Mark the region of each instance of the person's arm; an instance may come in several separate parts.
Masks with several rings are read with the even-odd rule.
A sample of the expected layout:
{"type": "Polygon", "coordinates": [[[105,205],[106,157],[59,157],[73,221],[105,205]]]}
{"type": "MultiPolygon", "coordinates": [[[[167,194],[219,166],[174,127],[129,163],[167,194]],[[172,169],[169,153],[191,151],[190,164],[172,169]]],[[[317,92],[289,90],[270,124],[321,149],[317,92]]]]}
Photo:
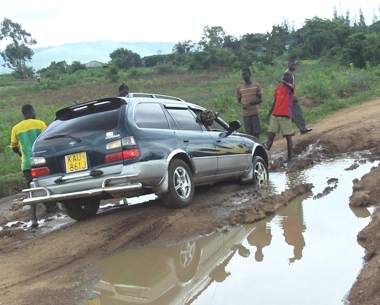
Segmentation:
{"type": "Polygon", "coordinates": [[[273,102],[271,107],[269,111],[267,116],[268,118],[268,120],[271,115],[274,109],[276,100],[276,96],[277,88],[276,89],[273,96],[273,102]]]}
{"type": "Polygon", "coordinates": [[[241,104],[241,94],[239,88],[239,86],[236,90],[236,95],[238,104],[241,104]]]}
{"type": "Polygon", "coordinates": [[[15,128],[12,128],[11,137],[11,147],[14,153],[19,154],[17,155],[21,156],[21,152],[20,152],[18,140],[15,128]]]}
{"type": "Polygon", "coordinates": [[[273,111],[275,104],[275,99],[274,99],[271,107],[269,111],[267,116],[268,118],[268,120],[271,115],[273,111]]]}
{"type": "Polygon", "coordinates": [[[41,129],[41,133],[45,131],[47,127],[46,123],[42,121],[41,120],[42,124],[41,129]]]}
{"type": "Polygon", "coordinates": [[[257,105],[262,103],[262,90],[260,85],[258,84],[257,88],[256,89],[256,100],[254,103],[250,103],[253,105],[257,105]]]}
{"type": "Polygon", "coordinates": [[[19,149],[19,147],[12,147],[13,152],[17,154],[21,157],[21,153],[19,149]]]}

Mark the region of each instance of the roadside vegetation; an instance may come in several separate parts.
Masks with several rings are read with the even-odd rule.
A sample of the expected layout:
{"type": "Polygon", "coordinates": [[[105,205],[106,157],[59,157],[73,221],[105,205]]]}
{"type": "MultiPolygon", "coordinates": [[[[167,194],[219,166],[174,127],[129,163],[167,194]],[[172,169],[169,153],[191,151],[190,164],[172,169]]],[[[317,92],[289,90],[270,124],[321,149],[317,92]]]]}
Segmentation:
{"type": "MultiPolygon", "coordinates": [[[[20,112],[21,104],[30,103],[35,106],[38,118],[50,123],[54,118],[55,110],[74,103],[102,97],[116,95],[119,84],[126,81],[132,92],[151,92],[176,96],[191,101],[218,112],[227,120],[241,119],[241,110],[235,99],[235,89],[241,82],[240,68],[244,66],[251,67],[254,79],[262,85],[264,93],[260,114],[264,132],[267,128],[267,115],[272,103],[272,94],[277,83],[281,78],[289,60],[296,60],[300,63],[296,72],[297,94],[305,112],[306,121],[312,124],[332,112],[350,106],[380,95],[380,23],[375,20],[371,25],[367,25],[361,13],[357,21],[351,20],[350,15],[340,16],[335,12],[333,19],[314,18],[306,21],[302,28],[295,30],[285,23],[274,26],[271,32],[265,34],[251,33],[238,38],[226,34],[222,27],[205,27],[202,39],[196,43],[190,41],[178,42],[170,55],[158,55],[141,58],[137,54],[125,49],[118,49],[110,54],[111,61],[103,67],[95,68],[87,68],[81,63],[53,62],[32,77],[20,77],[20,73],[0,75],[0,196],[11,194],[25,186],[20,170],[19,158],[9,148],[11,127],[23,118],[20,112]]],[[[25,60],[20,66],[26,70],[25,60]]]]}

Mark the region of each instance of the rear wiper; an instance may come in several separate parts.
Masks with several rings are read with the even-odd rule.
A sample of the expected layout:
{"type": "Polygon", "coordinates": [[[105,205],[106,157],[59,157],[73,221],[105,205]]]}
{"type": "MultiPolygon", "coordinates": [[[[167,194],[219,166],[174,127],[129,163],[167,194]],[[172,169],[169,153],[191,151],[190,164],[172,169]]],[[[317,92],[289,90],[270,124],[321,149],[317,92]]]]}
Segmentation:
{"type": "Polygon", "coordinates": [[[75,137],[70,135],[64,134],[57,134],[59,135],[54,135],[50,137],[45,138],[45,140],[55,139],[60,138],[69,138],[74,140],[79,143],[80,141],[81,143],[81,139],[75,137]]]}

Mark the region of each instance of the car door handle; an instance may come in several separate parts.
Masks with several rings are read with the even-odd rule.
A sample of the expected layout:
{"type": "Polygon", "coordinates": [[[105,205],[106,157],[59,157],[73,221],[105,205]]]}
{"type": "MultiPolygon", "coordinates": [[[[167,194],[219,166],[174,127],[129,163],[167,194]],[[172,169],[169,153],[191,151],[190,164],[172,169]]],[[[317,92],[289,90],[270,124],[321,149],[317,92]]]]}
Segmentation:
{"type": "Polygon", "coordinates": [[[187,144],[188,142],[189,144],[189,140],[183,140],[183,142],[187,144]]]}
{"type": "Polygon", "coordinates": [[[218,140],[217,138],[216,143],[221,143],[222,142],[219,138],[218,140]]]}

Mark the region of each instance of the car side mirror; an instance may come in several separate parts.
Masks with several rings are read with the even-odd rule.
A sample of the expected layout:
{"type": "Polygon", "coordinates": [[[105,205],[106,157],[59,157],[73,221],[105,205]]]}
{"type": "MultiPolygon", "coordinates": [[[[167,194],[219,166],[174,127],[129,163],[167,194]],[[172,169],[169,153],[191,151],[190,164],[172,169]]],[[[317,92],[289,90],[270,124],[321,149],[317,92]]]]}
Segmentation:
{"type": "Polygon", "coordinates": [[[241,125],[239,121],[236,120],[229,123],[229,125],[228,132],[231,133],[239,129],[240,127],[241,129],[241,125]]]}

